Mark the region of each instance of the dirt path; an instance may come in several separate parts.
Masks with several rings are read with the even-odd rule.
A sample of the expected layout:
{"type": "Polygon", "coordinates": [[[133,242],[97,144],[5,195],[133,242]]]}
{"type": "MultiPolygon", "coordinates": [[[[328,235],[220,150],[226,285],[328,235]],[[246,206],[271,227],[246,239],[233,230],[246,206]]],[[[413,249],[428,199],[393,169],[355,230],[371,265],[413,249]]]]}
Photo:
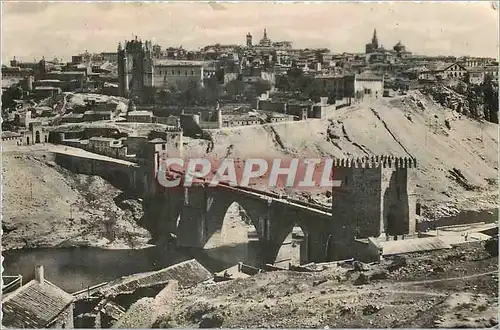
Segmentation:
{"type": "Polygon", "coordinates": [[[412,281],[400,282],[394,284],[396,285],[408,285],[437,283],[442,282],[458,280],[464,280],[476,278],[494,274],[498,274],[498,269],[497,271],[493,271],[476,274],[463,276],[446,278],[442,279],[425,280],[419,281],[412,281]]]}

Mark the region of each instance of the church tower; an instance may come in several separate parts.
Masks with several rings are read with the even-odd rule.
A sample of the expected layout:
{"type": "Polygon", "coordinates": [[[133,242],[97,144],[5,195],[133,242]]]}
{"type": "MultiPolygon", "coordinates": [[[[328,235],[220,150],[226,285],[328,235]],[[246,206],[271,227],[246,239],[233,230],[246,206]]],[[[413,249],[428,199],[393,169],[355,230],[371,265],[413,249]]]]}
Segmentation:
{"type": "Polygon", "coordinates": [[[252,47],[252,36],[249,32],[246,36],[246,46],[248,47],[252,47]]]}
{"type": "Polygon", "coordinates": [[[372,39],[372,45],[374,49],[378,49],[379,47],[379,45],[377,35],[376,29],[374,29],[374,31],[372,39]]]}
{"type": "Polygon", "coordinates": [[[119,95],[123,97],[128,97],[129,91],[129,86],[128,65],[128,61],[126,49],[119,43],[117,51],[118,59],[118,67],[119,91],[119,95]]]}

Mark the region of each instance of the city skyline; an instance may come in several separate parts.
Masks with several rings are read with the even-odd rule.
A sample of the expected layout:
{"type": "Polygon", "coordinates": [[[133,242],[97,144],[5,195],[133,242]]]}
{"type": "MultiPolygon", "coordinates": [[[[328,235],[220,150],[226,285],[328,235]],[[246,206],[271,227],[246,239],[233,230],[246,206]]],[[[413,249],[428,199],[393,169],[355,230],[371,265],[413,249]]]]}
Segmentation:
{"type": "Polygon", "coordinates": [[[489,2],[476,3],[430,3],[426,4],[406,3],[324,3],[320,4],[228,3],[207,4],[177,3],[11,3],[3,2],[3,43],[2,60],[4,64],[15,55],[17,59],[28,61],[44,56],[49,59],[55,57],[69,60],[71,56],[85,51],[94,52],[114,52],[119,42],[137,36],[143,40],[150,39],[163,47],[182,47],[194,50],[209,44],[245,44],[245,34],[251,32],[256,44],[262,36],[266,27],[271,40],[287,40],[293,42],[295,48],[328,48],[333,52],[363,52],[365,44],[370,41],[373,29],[377,29],[380,43],[389,50],[400,40],[416,55],[441,55],[498,57],[498,13],[489,2]],[[187,18],[185,13],[191,13],[192,19],[187,18]]]}

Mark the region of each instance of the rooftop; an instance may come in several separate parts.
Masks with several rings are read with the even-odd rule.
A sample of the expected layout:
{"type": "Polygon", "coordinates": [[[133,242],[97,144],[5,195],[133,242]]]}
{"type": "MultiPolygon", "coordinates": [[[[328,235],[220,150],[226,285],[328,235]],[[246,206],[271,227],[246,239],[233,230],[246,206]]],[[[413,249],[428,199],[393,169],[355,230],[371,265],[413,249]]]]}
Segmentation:
{"type": "Polygon", "coordinates": [[[155,60],[154,63],[155,66],[201,66],[205,65],[205,61],[191,61],[171,60],[155,60]]]}
{"type": "Polygon", "coordinates": [[[38,90],[62,90],[58,87],[46,86],[37,86],[33,89],[38,90]]]}
{"type": "Polygon", "coordinates": [[[118,140],[114,138],[104,137],[92,137],[88,139],[90,140],[88,141],[100,141],[111,142],[118,141],[118,140]]]}
{"type": "Polygon", "coordinates": [[[84,114],[78,113],[69,113],[65,115],[64,114],[63,118],[81,118],[85,115],[84,114]]]}
{"type": "Polygon", "coordinates": [[[2,134],[2,139],[9,138],[18,137],[22,136],[18,133],[9,131],[3,131],[2,134]]]}
{"type": "Polygon", "coordinates": [[[111,115],[111,111],[109,110],[89,110],[84,112],[85,115],[91,115],[95,114],[102,115],[111,115]]]}
{"type": "Polygon", "coordinates": [[[99,289],[102,295],[106,296],[114,296],[121,293],[128,292],[133,292],[140,287],[146,287],[163,283],[167,283],[171,280],[176,280],[179,282],[179,286],[186,288],[192,287],[200,283],[213,278],[213,275],[195,259],[191,259],[157,271],[136,274],[124,277],[108,283],[99,289]]]}
{"type": "Polygon", "coordinates": [[[153,115],[154,114],[150,111],[140,110],[136,111],[132,111],[128,112],[128,116],[148,116],[152,117],[153,115]]]}
{"type": "Polygon", "coordinates": [[[18,328],[46,328],[73,300],[73,296],[59,288],[53,284],[45,280],[41,283],[33,279],[25,285],[13,292],[4,296],[2,303],[3,318],[2,323],[3,327],[18,328]]]}
{"type": "Polygon", "coordinates": [[[160,138],[157,138],[153,139],[147,142],[152,143],[165,143],[166,141],[160,138]]]}

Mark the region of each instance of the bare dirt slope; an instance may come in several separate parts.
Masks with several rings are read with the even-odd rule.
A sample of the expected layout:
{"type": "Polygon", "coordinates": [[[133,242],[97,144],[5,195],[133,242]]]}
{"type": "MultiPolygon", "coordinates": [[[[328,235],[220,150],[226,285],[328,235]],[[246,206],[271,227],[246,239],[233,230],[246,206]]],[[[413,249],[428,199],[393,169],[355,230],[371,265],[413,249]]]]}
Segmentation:
{"type": "Polygon", "coordinates": [[[171,312],[158,319],[159,327],[214,327],[245,328],[283,328],[386,327],[490,327],[497,324],[498,294],[498,258],[489,257],[479,243],[471,243],[459,249],[423,253],[419,258],[405,257],[406,264],[395,270],[393,261],[388,260],[379,265],[368,266],[367,271],[353,271],[352,266],[334,266],[318,273],[306,273],[279,271],[259,274],[248,278],[213,284],[200,285],[194,288],[180,291],[172,304],[171,312]],[[370,280],[359,281],[363,274],[370,280]]]}
{"type": "Polygon", "coordinates": [[[113,199],[122,193],[117,189],[99,177],[74,174],[58,166],[49,159],[50,155],[42,151],[26,150],[22,152],[3,152],[2,205],[2,225],[4,232],[2,243],[3,249],[67,245],[83,245],[117,247],[136,246],[145,245],[150,234],[135,224],[140,215],[129,210],[123,210],[118,207],[113,199]],[[116,219],[116,224],[109,229],[105,224],[105,219],[116,219]]]}
{"type": "MultiPolygon", "coordinates": [[[[413,92],[408,95],[390,99],[386,98],[337,110],[329,110],[328,120],[310,120],[306,122],[295,122],[221,129],[212,133],[214,140],[214,149],[208,153],[214,158],[233,157],[245,158],[256,157],[281,157],[288,155],[303,157],[312,156],[357,157],[373,155],[392,155],[400,157],[416,157],[419,163],[417,192],[422,202],[439,215],[449,213],[457,209],[487,209],[497,207],[498,139],[498,125],[485,122],[477,122],[441,106],[419,92],[413,92]],[[458,183],[456,174],[449,173],[455,168],[464,175],[466,181],[458,183]]],[[[194,140],[187,152],[193,155],[202,155],[206,153],[208,144],[204,141],[194,140]]]]}

